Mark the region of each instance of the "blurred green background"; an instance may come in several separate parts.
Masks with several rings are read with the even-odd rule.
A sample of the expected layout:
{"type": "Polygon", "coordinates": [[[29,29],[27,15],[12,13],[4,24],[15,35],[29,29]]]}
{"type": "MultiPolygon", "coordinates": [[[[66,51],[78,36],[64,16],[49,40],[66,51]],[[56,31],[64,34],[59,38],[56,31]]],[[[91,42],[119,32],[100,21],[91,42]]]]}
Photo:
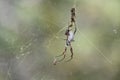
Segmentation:
{"type": "MultiPolygon", "coordinates": [[[[118,0],[62,0],[0,0],[0,80],[120,80],[120,41],[120,1],[118,0]],[[67,63],[64,61],[54,67],[53,63],[54,56],[61,54],[64,51],[65,41],[60,38],[65,38],[64,32],[70,21],[70,9],[74,6],[72,5],[76,5],[76,20],[78,29],[75,37],[75,41],[72,44],[74,51],[74,56],[73,60],[67,63]]],[[[66,60],[70,57],[70,52],[68,48],[66,60]]]]}

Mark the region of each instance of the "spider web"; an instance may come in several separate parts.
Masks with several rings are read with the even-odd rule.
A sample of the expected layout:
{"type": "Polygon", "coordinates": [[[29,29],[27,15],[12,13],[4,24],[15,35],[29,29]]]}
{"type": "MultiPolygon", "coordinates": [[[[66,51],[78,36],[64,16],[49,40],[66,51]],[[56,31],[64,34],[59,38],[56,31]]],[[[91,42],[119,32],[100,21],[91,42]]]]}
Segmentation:
{"type": "MultiPolygon", "coordinates": [[[[77,32],[78,36],[81,36],[81,38],[85,39],[89,45],[95,49],[97,51],[96,54],[98,54],[98,55],[103,57],[105,61],[106,61],[110,64],[113,64],[111,60],[106,56],[105,57],[105,53],[102,52],[90,39],[81,31],[80,30],[77,24],[77,32]]],[[[62,28],[58,31],[54,34],[56,35],[51,35],[53,36],[49,39],[51,40],[48,40],[48,44],[47,48],[49,48],[53,45],[52,44],[58,45],[54,42],[59,42],[57,43],[62,42],[60,40],[66,39],[62,37],[61,37],[63,33],[64,36],[64,32],[67,27],[64,27],[62,28]],[[55,43],[52,43],[53,42],[55,43]]],[[[76,7],[76,0],[74,2],[74,7],[76,7]]],[[[78,42],[80,41],[78,40],[77,40],[78,42]]],[[[59,50],[58,54],[60,52],[59,50]]],[[[75,38],[76,38],[76,37],[75,36],[75,38]]],[[[80,38],[80,40],[81,40],[81,39],[80,38]]],[[[79,44],[78,43],[78,45],[79,45],[79,44]]],[[[64,48],[64,45],[63,46],[64,48]]],[[[62,52],[62,51],[61,50],[61,52],[62,52]]]]}
{"type": "MultiPolygon", "coordinates": [[[[103,57],[109,64],[113,64],[111,60],[105,56],[103,52],[98,48],[97,48],[93,42],[89,39],[87,37],[83,32],[82,33],[78,27],[77,26],[77,30],[79,33],[77,34],[81,34],[81,37],[85,39],[87,42],[87,43],[91,45],[91,47],[93,47],[96,51],[97,49],[97,53],[98,55],[103,57]]],[[[67,27],[63,27],[63,28],[59,30],[56,34],[57,35],[53,35],[53,36],[48,42],[48,46],[46,47],[50,47],[52,43],[52,42],[56,40],[57,42],[58,38],[60,40],[65,39],[63,38],[58,36],[60,33],[61,35],[61,32],[67,27]]],[[[76,38],[76,37],[75,36],[75,38],[76,38]]],[[[64,45],[63,46],[64,48],[64,45]]]]}

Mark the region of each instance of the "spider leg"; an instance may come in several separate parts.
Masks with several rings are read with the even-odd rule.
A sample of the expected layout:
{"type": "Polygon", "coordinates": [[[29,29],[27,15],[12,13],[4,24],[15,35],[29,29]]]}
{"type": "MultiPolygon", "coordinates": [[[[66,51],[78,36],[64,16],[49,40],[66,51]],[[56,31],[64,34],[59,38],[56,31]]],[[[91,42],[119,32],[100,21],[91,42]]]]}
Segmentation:
{"type": "Polygon", "coordinates": [[[64,60],[66,56],[66,54],[64,54],[62,59],[61,59],[56,62],[60,62],[64,60]]]}
{"type": "Polygon", "coordinates": [[[55,57],[59,57],[65,55],[66,51],[67,51],[67,47],[65,47],[64,52],[61,54],[55,57]]]}
{"type": "Polygon", "coordinates": [[[67,47],[65,47],[64,51],[61,55],[55,56],[58,57],[63,56],[63,58],[59,60],[56,60],[56,58],[54,59],[53,64],[56,65],[58,61],[59,62],[60,62],[64,60],[66,56],[66,54],[65,54],[67,50],[67,47]]]}
{"type": "Polygon", "coordinates": [[[66,61],[67,62],[71,61],[73,58],[73,49],[71,45],[70,46],[71,58],[66,61]]]}

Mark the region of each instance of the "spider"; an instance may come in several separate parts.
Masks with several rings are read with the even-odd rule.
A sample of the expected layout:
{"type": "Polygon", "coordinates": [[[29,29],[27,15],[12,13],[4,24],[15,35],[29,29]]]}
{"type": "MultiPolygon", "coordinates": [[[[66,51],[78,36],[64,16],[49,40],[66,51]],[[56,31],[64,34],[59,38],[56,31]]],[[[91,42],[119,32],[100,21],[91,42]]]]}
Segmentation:
{"type": "Polygon", "coordinates": [[[71,11],[71,23],[68,27],[65,32],[66,39],[63,39],[66,41],[65,46],[65,48],[62,54],[58,56],[55,56],[58,57],[63,56],[63,58],[57,61],[56,58],[55,59],[53,63],[55,66],[57,62],[60,62],[65,59],[66,55],[65,52],[66,54],[67,48],[68,47],[70,47],[71,57],[68,61],[67,59],[67,62],[71,60],[72,60],[73,56],[73,49],[71,43],[72,42],[74,41],[74,37],[77,30],[75,22],[75,8],[72,8],[71,11]],[[74,26],[75,27],[74,31],[72,31],[72,27],[74,26]]]}
{"type": "MultiPolygon", "coordinates": [[[[75,12],[75,8],[72,8],[71,11],[71,22],[69,26],[68,27],[65,32],[66,38],[67,39],[63,39],[66,41],[64,50],[62,54],[58,56],[55,57],[58,57],[63,56],[63,58],[59,60],[58,60],[55,58],[53,62],[54,66],[55,64],[56,66],[57,62],[60,62],[65,59],[66,55],[65,52],[66,54],[67,48],[68,47],[70,47],[71,56],[72,57],[65,62],[67,62],[71,60],[72,60],[73,56],[73,49],[71,43],[72,41],[73,43],[76,32],[77,31],[75,17],[76,19],[75,12]],[[72,30],[73,26],[75,27],[74,31],[72,30]]],[[[99,54],[105,58],[107,62],[109,62],[111,64],[113,63],[105,56],[103,52],[96,47],[83,33],[84,38],[86,38],[89,43],[99,52],[99,54]]],[[[79,27],[78,30],[80,33],[79,27]]]]}

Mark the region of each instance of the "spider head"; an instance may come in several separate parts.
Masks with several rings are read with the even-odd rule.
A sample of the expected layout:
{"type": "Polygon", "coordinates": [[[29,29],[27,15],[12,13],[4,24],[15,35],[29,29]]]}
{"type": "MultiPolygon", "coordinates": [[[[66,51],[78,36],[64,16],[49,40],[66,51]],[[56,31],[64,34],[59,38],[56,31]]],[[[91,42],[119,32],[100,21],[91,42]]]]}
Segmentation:
{"type": "Polygon", "coordinates": [[[75,8],[72,8],[71,11],[73,14],[75,12],[75,8]]]}
{"type": "Polygon", "coordinates": [[[69,31],[71,30],[67,29],[65,32],[65,35],[69,35],[69,31]]]}

